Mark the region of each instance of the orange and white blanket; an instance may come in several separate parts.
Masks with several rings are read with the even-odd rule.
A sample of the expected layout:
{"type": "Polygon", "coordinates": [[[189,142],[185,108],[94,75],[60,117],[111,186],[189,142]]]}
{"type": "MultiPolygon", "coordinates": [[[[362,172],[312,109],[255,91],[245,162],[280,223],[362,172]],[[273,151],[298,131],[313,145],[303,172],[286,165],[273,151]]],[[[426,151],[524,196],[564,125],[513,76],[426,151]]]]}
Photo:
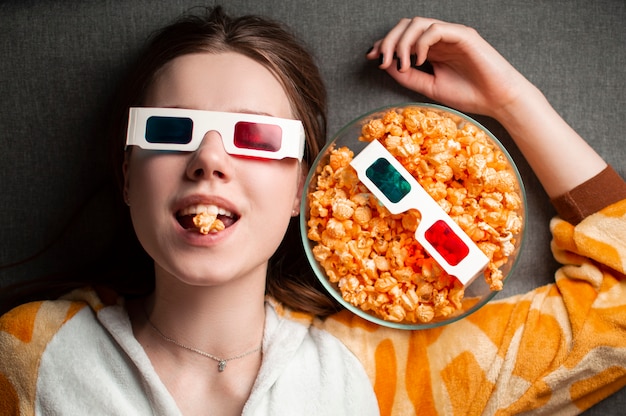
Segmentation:
{"type": "Polygon", "coordinates": [[[560,213],[578,225],[556,218],[551,221],[553,255],[562,265],[556,274],[556,283],[542,287],[525,294],[491,302],[469,317],[444,327],[424,331],[404,332],[369,324],[346,311],[330,318],[320,325],[342,340],[363,363],[374,386],[382,415],[509,415],[513,414],[552,415],[571,415],[578,414],[626,385],[626,210],[626,200],[621,200],[587,216],[592,207],[624,193],[624,184],[609,167],[603,174],[555,202],[560,213]]]}

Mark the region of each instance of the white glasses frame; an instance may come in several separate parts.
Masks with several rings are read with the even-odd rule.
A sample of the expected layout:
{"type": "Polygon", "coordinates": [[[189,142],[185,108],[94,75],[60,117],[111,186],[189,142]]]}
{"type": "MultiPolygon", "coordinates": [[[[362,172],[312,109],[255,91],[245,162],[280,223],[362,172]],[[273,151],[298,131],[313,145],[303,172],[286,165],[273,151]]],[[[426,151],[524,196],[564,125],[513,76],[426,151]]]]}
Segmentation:
{"type": "Polygon", "coordinates": [[[287,119],[264,115],[175,108],[147,107],[131,107],[129,111],[129,117],[126,146],[137,146],[146,150],[180,151],[189,152],[197,150],[207,132],[216,130],[221,136],[223,145],[227,153],[234,155],[272,159],[295,158],[301,161],[303,157],[305,144],[305,132],[301,120],[287,119]],[[281,130],[281,140],[280,149],[275,151],[237,147],[234,139],[235,127],[239,122],[278,126],[281,130]],[[146,137],[146,128],[150,117],[166,117],[190,119],[193,123],[191,140],[187,143],[170,143],[150,142],[146,137]]]}

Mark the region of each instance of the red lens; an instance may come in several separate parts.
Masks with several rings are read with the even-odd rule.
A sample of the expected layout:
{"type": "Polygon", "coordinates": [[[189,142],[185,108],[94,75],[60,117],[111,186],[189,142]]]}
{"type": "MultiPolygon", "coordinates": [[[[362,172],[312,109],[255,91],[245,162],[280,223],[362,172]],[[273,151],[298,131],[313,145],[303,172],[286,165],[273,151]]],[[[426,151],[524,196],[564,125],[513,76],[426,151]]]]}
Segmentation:
{"type": "Polygon", "coordinates": [[[442,220],[437,220],[425,233],[425,238],[435,249],[450,265],[455,266],[461,262],[469,253],[469,249],[466,245],[452,230],[447,223],[442,220]]]}
{"type": "Polygon", "coordinates": [[[277,125],[248,122],[239,122],[235,125],[234,134],[234,145],[239,148],[275,152],[279,151],[281,147],[282,133],[282,129],[277,125]]]}

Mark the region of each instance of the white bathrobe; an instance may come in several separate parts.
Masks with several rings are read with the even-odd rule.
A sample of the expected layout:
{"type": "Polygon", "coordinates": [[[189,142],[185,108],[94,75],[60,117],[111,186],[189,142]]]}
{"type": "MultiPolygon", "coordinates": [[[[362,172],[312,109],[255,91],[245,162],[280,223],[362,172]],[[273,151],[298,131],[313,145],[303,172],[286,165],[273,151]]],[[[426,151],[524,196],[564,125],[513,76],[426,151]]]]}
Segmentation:
{"type": "MultiPolygon", "coordinates": [[[[109,306],[93,306],[100,303],[94,291],[74,293],[71,305],[75,308],[77,298],[84,298],[89,306],[67,314],[70,318],[62,324],[43,349],[38,368],[35,407],[35,414],[44,415],[181,415],[176,403],[158,376],[143,349],[134,337],[127,313],[121,304],[109,306]]],[[[244,407],[243,415],[378,415],[378,405],[370,382],[361,364],[347,348],[330,334],[313,326],[308,321],[288,318],[289,313],[269,300],[266,305],[266,323],[262,349],[263,355],[262,365],[249,398],[244,407]]],[[[38,314],[46,313],[45,307],[61,307],[53,302],[45,302],[38,314]]],[[[47,315],[53,320],[57,313],[47,315]]]]}

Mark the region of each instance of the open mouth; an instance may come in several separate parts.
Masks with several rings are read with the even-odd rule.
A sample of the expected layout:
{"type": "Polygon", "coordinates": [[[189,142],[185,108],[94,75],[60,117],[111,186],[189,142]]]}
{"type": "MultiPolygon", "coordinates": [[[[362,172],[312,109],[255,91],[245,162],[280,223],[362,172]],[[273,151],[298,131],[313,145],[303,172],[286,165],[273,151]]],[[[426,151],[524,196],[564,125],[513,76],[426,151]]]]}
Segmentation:
{"type": "Polygon", "coordinates": [[[239,216],[221,207],[214,205],[204,205],[195,205],[184,208],[176,213],[176,218],[180,225],[185,229],[199,229],[199,227],[195,224],[194,219],[197,215],[205,213],[216,216],[216,219],[221,221],[226,229],[227,228],[236,222],[239,218],[239,216]]]}

